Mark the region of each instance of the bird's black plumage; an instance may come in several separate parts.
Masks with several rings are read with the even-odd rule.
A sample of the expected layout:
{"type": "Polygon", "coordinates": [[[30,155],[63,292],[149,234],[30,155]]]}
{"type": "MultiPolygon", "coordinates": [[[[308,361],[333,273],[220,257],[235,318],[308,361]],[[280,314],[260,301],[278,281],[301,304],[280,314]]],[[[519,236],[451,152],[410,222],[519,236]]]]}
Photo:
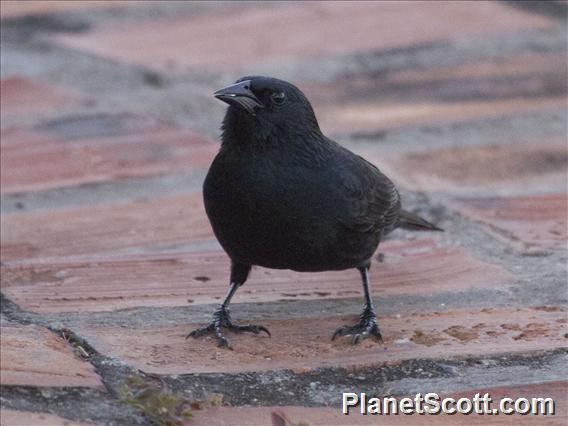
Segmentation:
{"type": "MultiPolygon", "coordinates": [[[[300,271],[319,271],[358,268],[362,274],[366,296],[366,306],[359,325],[341,328],[336,334],[352,334],[355,341],[373,334],[380,337],[367,285],[367,271],[373,254],[382,238],[398,226],[408,225],[429,229],[438,229],[420,218],[402,210],[399,195],[393,183],[373,165],[322,134],[310,103],[301,91],[290,83],[267,77],[245,77],[214,95],[229,104],[222,128],[222,146],[210,168],[203,187],[205,207],[216,237],[232,261],[231,289],[224,304],[217,310],[212,325],[191,334],[197,336],[214,331],[221,345],[228,343],[222,333],[222,327],[240,329],[231,323],[226,308],[234,292],[246,280],[251,265],[300,271]]],[[[258,326],[245,326],[244,331],[268,331],[258,326]]]]}

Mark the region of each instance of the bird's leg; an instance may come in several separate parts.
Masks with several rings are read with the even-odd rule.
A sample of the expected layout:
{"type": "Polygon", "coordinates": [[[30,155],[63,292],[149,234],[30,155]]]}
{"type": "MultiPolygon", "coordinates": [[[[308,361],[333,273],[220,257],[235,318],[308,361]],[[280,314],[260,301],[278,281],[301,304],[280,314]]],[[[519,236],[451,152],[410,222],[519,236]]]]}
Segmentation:
{"type": "Polygon", "coordinates": [[[382,342],[382,337],[377,323],[375,309],[371,297],[369,289],[369,277],[368,279],[369,264],[358,268],[361,274],[365,298],[365,305],[362,313],[361,313],[359,322],[352,326],[345,325],[337,328],[332,337],[332,340],[339,336],[352,336],[352,343],[355,344],[361,340],[373,336],[380,342],[382,342]]]}
{"type": "Polygon", "coordinates": [[[257,334],[264,332],[270,336],[270,332],[264,326],[258,325],[247,325],[241,326],[233,324],[230,317],[229,305],[232,298],[236,291],[246,280],[252,266],[235,263],[232,263],[231,267],[230,288],[223,302],[213,313],[213,319],[211,323],[205,327],[197,329],[188,334],[187,338],[191,336],[195,338],[210,334],[214,334],[217,340],[219,347],[229,347],[229,343],[223,332],[223,328],[236,332],[250,332],[257,334]]]}

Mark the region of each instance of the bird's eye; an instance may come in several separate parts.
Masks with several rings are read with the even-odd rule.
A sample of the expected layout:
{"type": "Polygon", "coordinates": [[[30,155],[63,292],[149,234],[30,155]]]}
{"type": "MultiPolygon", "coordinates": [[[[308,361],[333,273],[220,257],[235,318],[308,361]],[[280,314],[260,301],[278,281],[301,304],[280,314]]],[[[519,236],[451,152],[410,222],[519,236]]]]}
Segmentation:
{"type": "Polygon", "coordinates": [[[286,96],[284,92],[276,92],[271,95],[271,98],[275,105],[281,105],[285,102],[286,96]]]}

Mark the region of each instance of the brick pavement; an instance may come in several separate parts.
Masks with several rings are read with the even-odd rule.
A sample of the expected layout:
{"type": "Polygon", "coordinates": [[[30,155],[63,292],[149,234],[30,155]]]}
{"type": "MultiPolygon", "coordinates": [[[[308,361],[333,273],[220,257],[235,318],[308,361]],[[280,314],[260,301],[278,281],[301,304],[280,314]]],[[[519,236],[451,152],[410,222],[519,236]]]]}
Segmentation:
{"type": "MultiPolygon", "coordinates": [[[[2,1],[1,147],[2,253],[2,424],[136,424],[181,422],[179,414],[186,405],[194,412],[187,424],[269,424],[273,412],[282,412],[288,424],[370,424],[377,419],[342,415],[337,408],[343,391],[365,391],[379,395],[409,395],[426,390],[448,395],[471,395],[481,388],[494,395],[555,396],[560,408],[549,424],[566,423],[566,352],[567,236],[566,3],[553,1],[542,5],[515,2],[363,3],[16,2],[2,1]],[[363,343],[356,347],[328,340],[333,329],[356,316],[361,305],[360,282],[355,271],[308,274],[255,268],[249,281],[234,297],[233,317],[269,324],[273,337],[233,335],[234,351],[218,350],[211,339],[186,341],[184,337],[194,326],[204,323],[226,290],[228,261],[213,236],[203,210],[200,185],[218,146],[218,128],[225,109],[209,95],[218,87],[248,73],[275,75],[293,81],[308,93],[324,131],[380,166],[400,187],[405,205],[445,227],[444,234],[418,234],[399,230],[379,248],[372,270],[372,287],[386,344],[363,343]],[[153,390],[144,401],[125,397],[140,381],[153,390]],[[174,401],[162,412],[159,403],[174,401]]],[[[427,419],[440,424],[475,424],[484,418],[445,416],[427,419]]],[[[515,417],[515,423],[543,424],[529,417],[515,417]]],[[[390,418],[386,424],[406,422],[404,418],[390,418]]],[[[513,419],[498,417],[496,425],[513,419]]]]}

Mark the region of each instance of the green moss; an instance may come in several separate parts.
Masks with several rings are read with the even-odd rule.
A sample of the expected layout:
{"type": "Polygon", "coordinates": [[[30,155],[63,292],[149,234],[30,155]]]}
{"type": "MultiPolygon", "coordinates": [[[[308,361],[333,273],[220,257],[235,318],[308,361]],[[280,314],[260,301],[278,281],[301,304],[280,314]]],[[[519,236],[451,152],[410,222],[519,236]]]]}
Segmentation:
{"type": "Polygon", "coordinates": [[[143,412],[150,421],[158,426],[177,426],[182,425],[191,417],[190,402],[181,396],[172,392],[163,386],[158,385],[145,379],[141,376],[131,376],[121,388],[119,392],[122,400],[143,412]]]}

